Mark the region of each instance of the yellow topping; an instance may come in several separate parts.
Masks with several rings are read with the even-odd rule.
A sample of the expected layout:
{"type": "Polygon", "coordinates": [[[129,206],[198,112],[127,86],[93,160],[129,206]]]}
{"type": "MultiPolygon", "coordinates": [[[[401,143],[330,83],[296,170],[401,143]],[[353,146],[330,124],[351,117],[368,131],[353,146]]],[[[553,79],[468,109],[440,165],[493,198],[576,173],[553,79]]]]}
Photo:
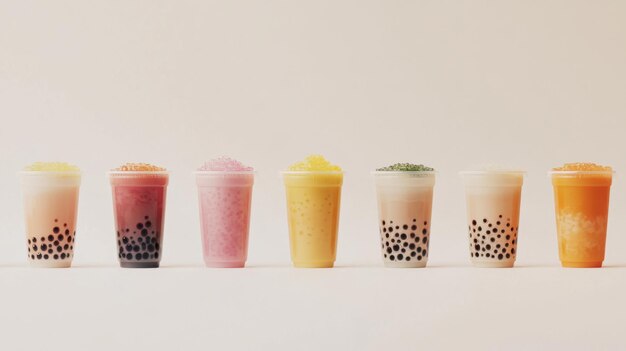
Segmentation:
{"type": "Polygon", "coordinates": [[[112,170],[115,171],[141,171],[145,172],[146,171],[153,172],[162,171],[166,171],[166,169],[164,168],[149,164],[145,163],[127,163],[115,169],[112,170]]]}
{"type": "Polygon", "coordinates": [[[81,170],[77,166],[62,162],[36,162],[24,168],[25,171],[53,172],[76,172],[81,170]]]}
{"type": "Polygon", "coordinates": [[[341,167],[332,164],[321,155],[309,155],[304,161],[295,163],[288,168],[289,171],[342,171],[341,167]]]}
{"type": "Polygon", "coordinates": [[[598,165],[594,163],[567,163],[560,167],[553,168],[553,171],[605,171],[609,172],[613,169],[609,166],[598,165]]]}

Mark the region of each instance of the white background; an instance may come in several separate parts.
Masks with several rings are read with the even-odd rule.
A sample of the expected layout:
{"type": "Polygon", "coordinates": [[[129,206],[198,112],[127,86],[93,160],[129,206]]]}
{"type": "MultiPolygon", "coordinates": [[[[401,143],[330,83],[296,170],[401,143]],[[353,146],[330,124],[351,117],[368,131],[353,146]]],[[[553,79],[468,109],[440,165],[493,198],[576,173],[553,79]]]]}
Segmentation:
{"type": "Polygon", "coordinates": [[[472,349],[623,349],[626,309],[622,301],[626,288],[625,186],[626,72],[626,3],[617,1],[367,1],[331,0],[301,1],[0,1],[0,241],[0,281],[4,295],[0,303],[0,350],[44,346],[49,349],[293,349],[467,348],[472,349]],[[284,193],[278,171],[312,153],[321,153],[345,170],[337,266],[331,270],[297,270],[290,267],[284,193]],[[572,161],[591,161],[614,166],[617,172],[613,188],[605,266],[602,270],[559,269],[551,189],[546,173],[553,166],[572,161]],[[17,171],[33,161],[68,161],[83,169],[74,269],[40,270],[25,268],[26,249],[17,171]],[[439,171],[435,192],[429,268],[418,270],[383,269],[379,254],[375,197],[369,170],[395,162],[426,163],[439,171]],[[202,267],[196,196],[191,172],[204,161],[224,154],[256,167],[248,270],[215,270],[202,267]],[[517,268],[504,271],[469,268],[463,189],[457,171],[482,162],[515,165],[528,171],[523,191],[517,268]],[[154,163],[171,169],[162,270],[124,270],[117,268],[111,198],[105,171],[127,161],[154,163]]]}

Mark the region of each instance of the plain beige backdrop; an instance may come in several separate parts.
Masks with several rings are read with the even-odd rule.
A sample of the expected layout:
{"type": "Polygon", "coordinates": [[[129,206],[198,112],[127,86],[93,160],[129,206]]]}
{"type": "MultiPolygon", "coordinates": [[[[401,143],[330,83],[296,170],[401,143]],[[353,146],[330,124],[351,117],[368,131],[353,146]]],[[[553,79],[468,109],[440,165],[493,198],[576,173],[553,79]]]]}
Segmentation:
{"type": "MultiPolygon", "coordinates": [[[[88,339],[100,340],[102,348],[115,347],[215,346],[247,349],[288,347],[273,336],[288,330],[287,344],[307,335],[310,348],[379,349],[384,347],[459,346],[497,349],[558,346],[599,347],[595,340],[607,341],[601,348],[619,348],[619,332],[610,328],[624,322],[615,306],[585,307],[590,298],[614,299],[626,292],[622,268],[580,274],[559,270],[551,188],[546,171],[564,162],[589,161],[612,165],[617,172],[613,186],[606,265],[626,267],[626,177],[626,141],[626,3],[621,1],[466,1],[379,0],[253,1],[24,1],[0,0],[0,274],[19,304],[7,316],[19,316],[18,306],[37,316],[37,306],[21,300],[27,287],[34,298],[42,280],[54,285],[55,277],[86,294],[127,283],[124,293],[134,297],[142,278],[154,290],[165,289],[176,303],[187,299],[191,305],[154,318],[176,317],[186,329],[171,329],[175,335],[186,335],[186,342],[159,332],[158,322],[146,322],[157,336],[149,341],[136,338],[126,344],[118,340],[126,335],[113,324],[149,307],[130,303],[128,311],[116,311],[116,296],[91,317],[100,320],[98,337],[83,329],[74,345],[88,347],[88,339]],[[330,281],[312,284],[290,269],[284,193],[278,171],[312,153],[320,153],[346,169],[337,263],[348,271],[303,274],[330,281]],[[375,197],[369,170],[395,162],[426,163],[439,171],[435,192],[429,265],[446,269],[427,271],[425,281],[414,280],[413,273],[380,270],[375,197]],[[72,162],[83,169],[75,261],[79,273],[40,272],[19,268],[26,256],[20,193],[16,174],[24,165],[38,160],[72,162]],[[202,269],[195,186],[191,172],[205,160],[222,155],[236,157],[258,170],[253,201],[249,264],[267,271],[229,272],[202,269]],[[523,191],[517,265],[534,269],[489,273],[463,268],[469,265],[465,229],[464,195],[458,172],[470,164],[495,163],[519,166],[528,172],[523,191]],[[116,262],[111,197],[105,171],[127,161],[156,163],[171,170],[162,265],[181,268],[179,273],[121,273],[116,262]],[[340,306],[351,298],[321,300],[340,314],[335,316],[313,300],[295,301],[290,293],[306,293],[351,282],[353,287],[368,287],[385,300],[382,282],[396,290],[400,285],[423,291],[422,299],[441,298],[429,307],[417,306],[418,322],[401,312],[412,294],[400,295],[396,312],[389,314],[366,294],[345,312],[340,306]],[[459,331],[492,301],[514,305],[525,322],[509,329],[496,318],[514,318],[504,312],[488,323],[501,337],[482,339],[482,329],[469,329],[450,339],[446,324],[459,331]],[[240,286],[253,291],[275,283],[264,299],[252,304],[246,294],[222,307],[190,298],[187,291],[168,291],[180,283],[188,289],[228,285],[219,296],[236,296],[240,286]],[[510,294],[526,291],[513,299],[481,295],[472,274],[495,294],[503,278],[510,294]],[[202,324],[193,322],[215,309],[218,317],[212,325],[214,344],[202,338],[202,324]],[[603,319],[612,323],[588,338],[575,317],[592,322],[603,319]],[[578,286],[584,293],[550,310],[549,304],[578,286]],[[303,303],[310,305],[308,324],[292,323],[303,303]],[[523,329],[543,312],[553,317],[540,328],[523,329]],[[228,320],[224,309],[239,306],[253,311],[228,320]],[[443,306],[454,306],[445,319],[433,320],[443,306]],[[426,281],[445,287],[445,291],[423,290],[426,281]],[[568,331],[559,336],[546,330],[563,324],[568,331]],[[264,316],[277,314],[285,324],[268,322],[264,316]],[[209,280],[204,284],[185,286],[200,278],[209,280]],[[468,288],[479,301],[463,297],[468,288]],[[550,287],[546,300],[539,289],[550,287]],[[583,314],[569,315],[575,305],[583,314]],[[95,276],[92,286],[81,279],[95,276]],[[238,337],[238,330],[254,336],[238,337]]],[[[64,290],[52,290],[76,309],[66,313],[76,321],[87,318],[64,290]]],[[[349,295],[362,295],[346,286],[349,295]]]]}

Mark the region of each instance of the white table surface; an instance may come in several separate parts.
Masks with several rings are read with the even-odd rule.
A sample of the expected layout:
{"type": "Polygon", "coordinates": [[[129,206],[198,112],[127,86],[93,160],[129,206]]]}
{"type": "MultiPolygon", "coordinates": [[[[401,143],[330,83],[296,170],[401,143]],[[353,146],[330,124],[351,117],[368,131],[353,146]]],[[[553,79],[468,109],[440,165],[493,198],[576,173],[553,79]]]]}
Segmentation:
{"type": "Polygon", "coordinates": [[[197,265],[166,266],[150,270],[121,269],[113,265],[80,265],[70,269],[34,269],[21,265],[0,266],[0,280],[4,286],[0,309],[2,338],[3,349],[94,350],[226,350],[292,350],[495,349],[519,350],[538,349],[623,349],[625,345],[626,306],[623,302],[626,291],[626,266],[613,265],[600,269],[567,269],[551,266],[522,266],[512,269],[479,269],[461,263],[450,266],[431,266],[425,269],[386,269],[375,265],[341,266],[331,269],[306,270],[276,265],[253,265],[245,269],[208,269],[197,265]]]}

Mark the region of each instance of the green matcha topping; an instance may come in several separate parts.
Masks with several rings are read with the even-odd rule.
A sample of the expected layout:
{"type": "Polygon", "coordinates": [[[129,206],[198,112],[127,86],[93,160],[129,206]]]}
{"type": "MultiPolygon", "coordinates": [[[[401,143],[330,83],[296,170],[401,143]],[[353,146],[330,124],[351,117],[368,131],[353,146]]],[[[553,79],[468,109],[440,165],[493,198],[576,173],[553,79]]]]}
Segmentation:
{"type": "Polygon", "coordinates": [[[425,166],[421,164],[418,165],[409,163],[397,163],[389,166],[376,169],[378,171],[404,171],[421,172],[434,171],[434,169],[430,167],[425,166]]]}

